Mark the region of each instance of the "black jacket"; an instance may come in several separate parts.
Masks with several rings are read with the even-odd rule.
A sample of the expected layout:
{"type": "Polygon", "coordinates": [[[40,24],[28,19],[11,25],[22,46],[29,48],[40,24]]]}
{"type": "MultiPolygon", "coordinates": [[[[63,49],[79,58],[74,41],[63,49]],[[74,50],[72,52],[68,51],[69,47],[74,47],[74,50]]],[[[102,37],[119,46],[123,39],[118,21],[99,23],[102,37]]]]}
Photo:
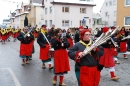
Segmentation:
{"type": "MultiPolygon", "coordinates": [[[[98,47],[99,51],[93,52],[95,51],[91,51],[91,55],[89,54],[85,55],[84,57],[80,59],[80,62],[76,62],[75,66],[75,70],[80,68],[80,66],[91,66],[89,67],[94,66],[98,66],[98,63],[101,56],[103,55],[104,51],[102,47],[100,46],[98,47]],[[99,59],[98,60],[96,59],[95,58],[95,57],[99,59]]],[[[68,52],[69,58],[73,60],[75,60],[76,56],[76,52],[81,51],[79,52],[83,52],[85,50],[86,46],[83,45],[79,42],[77,43],[71,48],[70,49],[68,52]]]]}
{"type": "Polygon", "coordinates": [[[27,35],[25,39],[24,36],[25,34],[21,32],[20,32],[18,36],[17,37],[18,40],[22,42],[21,43],[25,44],[29,44],[30,42],[34,40],[34,37],[31,33],[29,38],[27,35]]]}
{"type": "MultiPolygon", "coordinates": [[[[43,34],[40,32],[38,35],[37,40],[37,44],[38,42],[39,46],[44,48],[46,43],[47,45],[48,43],[45,38],[43,34]]],[[[47,36],[47,33],[44,35],[47,36]]]]}
{"type": "Polygon", "coordinates": [[[61,49],[65,49],[69,47],[70,45],[67,40],[67,38],[64,38],[64,42],[63,40],[62,42],[60,38],[53,38],[51,41],[52,46],[54,49],[55,50],[61,49]],[[61,45],[63,42],[64,46],[62,47],[61,45]]]}

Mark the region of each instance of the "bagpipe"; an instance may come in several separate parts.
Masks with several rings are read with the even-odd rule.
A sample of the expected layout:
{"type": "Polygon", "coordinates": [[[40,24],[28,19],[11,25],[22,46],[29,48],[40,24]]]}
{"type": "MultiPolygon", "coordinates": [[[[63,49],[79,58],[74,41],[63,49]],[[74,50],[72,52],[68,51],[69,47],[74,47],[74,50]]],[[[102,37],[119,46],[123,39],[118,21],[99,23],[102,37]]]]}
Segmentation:
{"type": "Polygon", "coordinates": [[[29,28],[29,29],[25,35],[24,36],[25,39],[28,35],[29,37],[31,32],[32,32],[33,28],[29,28]]]}
{"type": "MultiPolygon", "coordinates": [[[[100,36],[100,37],[96,39],[90,47],[84,49],[86,50],[82,51],[86,54],[83,55],[87,55],[90,51],[94,50],[92,49],[104,43],[108,40],[111,39],[112,42],[111,36],[117,32],[118,32],[119,25],[118,27],[117,25],[116,29],[113,30],[115,31],[109,30],[107,32],[103,32],[100,36]]],[[[113,40],[114,46],[117,46],[114,42],[113,40]]]]}

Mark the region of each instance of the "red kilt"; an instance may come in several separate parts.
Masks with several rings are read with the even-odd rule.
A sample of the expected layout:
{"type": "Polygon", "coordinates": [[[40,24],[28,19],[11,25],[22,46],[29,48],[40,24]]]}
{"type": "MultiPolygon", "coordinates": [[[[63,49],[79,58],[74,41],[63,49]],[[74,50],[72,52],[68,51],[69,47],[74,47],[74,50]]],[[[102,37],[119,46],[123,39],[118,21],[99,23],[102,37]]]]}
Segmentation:
{"type": "Polygon", "coordinates": [[[100,71],[97,70],[97,66],[93,67],[81,66],[80,69],[80,80],[79,80],[80,82],[80,86],[98,86],[100,79],[100,71]]]}
{"type": "Polygon", "coordinates": [[[102,57],[101,56],[99,64],[104,65],[105,68],[106,66],[106,68],[115,66],[113,55],[113,53],[112,49],[104,48],[104,53],[102,57]]]}
{"type": "Polygon", "coordinates": [[[31,55],[31,51],[30,44],[22,44],[21,42],[20,47],[20,56],[30,56],[31,55]]]}
{"type": "Polygon", "coordinates": [[[70,71],[69,61],[68,54],[66,50],[67,49],[62,49],[58,50],[55,50],[54,53],[54,69],[55,67],[54,72],[57,73],[63,73],[69,71],[70,71]]]}
{"type": "Polygon", "coordinates": [[[18,32],[17,32],[13,34],[13,38],[17,38],[18,34],[18,32]]]}
{"type": "Polygon", "coordinates": [[[112,54],[113,56],[117,56],[118,55],[117,50],[117,48],[111,48],[112,50],[112,54]]]}
{"type": "Polygon", "coordinates": [[[120,52],[126,52],[127,48],[126,44],[128,43],[126,42],[120,42],[120,52]]]}
{"type": "Polygon", "coordinates": [[[32,53],[33,51],[33,47],[34,41],[32,41],[31,43],[30,41],[30,47],[32,53]]]}
{"type": "Polygon", "coordinates": [[[68,43],[69,41],[70,47],[69,47],[70,49],[73,45],[73,40],[70,38],[68,38],[68,43]]]}
{"type": "Polygon", "coordinates": [[[48,60],[49,58],[49,50],[50,48],[48,44],[47,43],[45,48],[41,48],[40,46],[40,59],[43,60],[48,60]]]}
{"type": "Polygon", "coordinates": [[[7,35],[3,35],[2,34],[1,39],[5,41],[7,37],[5,36],[7,35]]]}

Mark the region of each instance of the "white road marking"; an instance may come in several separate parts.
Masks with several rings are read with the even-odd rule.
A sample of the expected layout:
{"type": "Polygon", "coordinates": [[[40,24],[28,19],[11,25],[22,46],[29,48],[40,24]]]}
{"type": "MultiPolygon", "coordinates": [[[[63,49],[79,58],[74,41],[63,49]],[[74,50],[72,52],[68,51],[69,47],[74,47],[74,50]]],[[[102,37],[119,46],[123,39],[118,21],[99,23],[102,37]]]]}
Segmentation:
{"type": "MultiPolygon", "coordinates": [[[[15,85],[16,86],[21,86],[21,85],[16,76],[11,68],[1,68],[3,69],[7,69],[11,75],[14,81],[15,85]]],[[[1,70],[1,69],[0,68],[0,70],[1,70]]]]}

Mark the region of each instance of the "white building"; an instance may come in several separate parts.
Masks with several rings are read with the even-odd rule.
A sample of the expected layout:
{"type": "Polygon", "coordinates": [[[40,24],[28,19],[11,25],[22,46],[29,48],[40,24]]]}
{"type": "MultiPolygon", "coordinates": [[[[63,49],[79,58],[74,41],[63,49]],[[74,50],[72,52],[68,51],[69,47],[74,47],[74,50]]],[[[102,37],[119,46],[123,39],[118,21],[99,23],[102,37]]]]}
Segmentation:
{"type": "Polygon", "coordinates": [[[10,26],[10,19],[3,19],[2,26],[5,28],[10,26]]]}
{"type": "Polygon", "coordinates": [[[47,28],[50,28],[52,25],[53,24],[57,27],[55,28],[68,29],[70,27],[80,27],[78,26],[82,25],[82,21],[84,18],[84,26],[86,26],[86,25],[90,27],[92,27],[92,20],[93,10],[93,6],[95,6],[94,2],[91,0],[52,0],[54,1],[50,0],[44,0],[44,22],[47,26],[47,28]]]}
{"type": "Polygon", "coordinates": [[[117,0],[105,0],[102,7],[100,11],[102,20],[102,25],[107,26],[115,26],[116,24],[116,16],[117,4],[117,0]]]}

